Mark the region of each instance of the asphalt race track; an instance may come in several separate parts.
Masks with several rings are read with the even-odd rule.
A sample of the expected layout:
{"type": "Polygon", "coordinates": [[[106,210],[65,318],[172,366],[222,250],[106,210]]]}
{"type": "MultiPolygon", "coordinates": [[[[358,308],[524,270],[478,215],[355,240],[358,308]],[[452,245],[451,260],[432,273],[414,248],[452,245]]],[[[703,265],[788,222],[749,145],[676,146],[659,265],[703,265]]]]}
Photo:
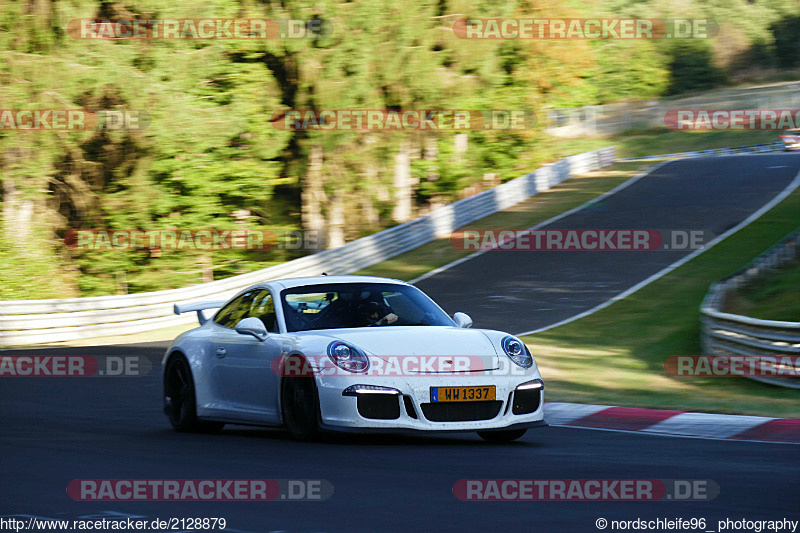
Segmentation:
{"type": "MultiPolygon", "coordinates": [[[[39,354],[78,354],[98,357],[140,355],[152,362],[152,371],[141,377],[41,378],[8,377],[0,379],[0,517],[32,515],[45,518],[72,519],[89,516],[130,516],[142,519],[203,517],[226,518],[229,531],[432,531],[494,531],[597,532],[596,520],[705,519],[708,527],[689,531],[717,531],[717,520],[800,520],[800,448],[795,445],[696,439],[558,427],[530,430],[521,441],[505,445],[490,445],[471,435],[440,437],[354,436],[329,435],[318,443],[295,443],[281,431],[229,426],[218,435],[178,434],[171,429],[163,412],[158,366],[167,344],[3,350],[2,355],[39,354]],[[70,500],[65,489],[72,479],[255,479],[327,479],[334,487],[334,497],[322,502],[89,502],[70,500]],[[669,479],[712,480],[720,486],[720,495],[710,501],[598,502],[463,502],[454,497],[453,486],[459,479],[669,479]]],[[[490,252],[419,283],[449,311],[463,310],[472,314],[477,326],[521,330],[533,328],[589,308],[679,259],[686,252],[547,252],[490,252]],[[506,305],[510,295],[516,305],[506,305]]],[[[743,220],[783,190],[800,170],[800,158],[792,154],[678,161],[668,165],[593,207],[556,222],[555,228],[593,228],[706,229],[717,235],[743,220]]]]}
{"type": "MultiPolygon", "coordinates": [[[[517,251],[495,250],[484,253],[416,283],[449,313],[460,311],[470,314],[476,327],[520,333],[539,329],[591,309],[653,275],[693,251],[692,249],[644,251],[517,251]]],[[[545,226],[550,229],[639,229],[703,231],[703,241],[707,242],[735,226],[766,204],[789,185],[800,170],[800,157],[796,154],[770,154],[688,159],[671,162],[611,196],[545,226]]]]}
{"type": "MultiPolygon", "coordinates": [[[[219,436],[174,433],[162,412],[158,371],[145,376],[122,378],[5,378],[0,393],[0,459],[5,482],[0,488],[0,515],[31,515],[61,519],[112,512],[149,517],[225,517],[229,530],[260,531],[596,531],[595,519],[704,518],[715,523],[726,518],[776,519],[800,517],[800,463],[797,445],[673,438],[571,428],[533,429],[518,443],[496,446],[469,435],[441,438],[382,436],[330,436],[320,443],[295,443],[280,431],[228,426],[219,436]],[[70,500],[65,489],[72,479],[241,479],[266,478],[326,479],[334,485],[335,495],[325,502],[86,502],[70,500]],[[598,479],[712,479],[720,486],[720,495],[712,501],[600,502],[466,502],[455,499],[452,489],[456,480],[473,478],[598,479]],[[380,529],[366,526],[382,520],[380,529]]],[[[156,344],[120,347],[41,349],[39,354],[145,355],[157,364],[166,346],[156,344]]]]}

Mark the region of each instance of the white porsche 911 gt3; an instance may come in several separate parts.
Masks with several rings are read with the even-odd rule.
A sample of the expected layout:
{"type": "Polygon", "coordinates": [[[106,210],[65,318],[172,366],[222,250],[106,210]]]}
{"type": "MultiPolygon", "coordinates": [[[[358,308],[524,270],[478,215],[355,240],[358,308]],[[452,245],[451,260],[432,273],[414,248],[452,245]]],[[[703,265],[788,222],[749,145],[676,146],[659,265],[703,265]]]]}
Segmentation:
{"type": "Polygon", "coordinates": [[[382,431],[474,431],[488,441],[502,442],[520,438],[529,427],[546,426],[543,417],[544,385],[532,355],[522,340],[500,331],[468,329],[473,321],[462,312],[451,318],[419,289],[402,281],[364,276],[321,276],[263,282],[246,289],[227,302],[203,302],[175,306],[175,313],[196,311],[201,326],[177,336],[161,361],[165,412],[177,431],[217,430],[226,423],[267,426],[284,426],[297,439],[311,439],[321,430],[382,431]],[[203,310],[220,308],[211,320],[205,317],[203,310]]]}

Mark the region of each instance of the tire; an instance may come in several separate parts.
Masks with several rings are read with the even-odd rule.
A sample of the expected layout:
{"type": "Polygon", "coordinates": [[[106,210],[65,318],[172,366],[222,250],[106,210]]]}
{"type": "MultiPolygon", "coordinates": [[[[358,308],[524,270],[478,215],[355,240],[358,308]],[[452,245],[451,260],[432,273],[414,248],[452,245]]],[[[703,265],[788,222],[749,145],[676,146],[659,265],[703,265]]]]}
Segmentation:
{"type": "Polygon", "coordinates": [[[201,421],[197,419],[195,390],[189,362],[181,355],[175,355],[168,361],[164,376],[164,409],[174,429],[179,432],[215,432],[222,429],[225,423],[201,421]]]}
{"type": "Polygon", "coordinates": [[[285,377],[281,383],[281,408],[284,425],[294,439],[302,441],[314,440],[319,435],[319,422],[320,418],[319,407],[319,400],[314,377],[285,377]]]}
{"type": "Polygon", "coordinates": [[[493,443],[507,443],[519,439],[526,433],[527,429],[520,429],[497,431],[477,431],[478,435],[485,441],[493,443]]]}

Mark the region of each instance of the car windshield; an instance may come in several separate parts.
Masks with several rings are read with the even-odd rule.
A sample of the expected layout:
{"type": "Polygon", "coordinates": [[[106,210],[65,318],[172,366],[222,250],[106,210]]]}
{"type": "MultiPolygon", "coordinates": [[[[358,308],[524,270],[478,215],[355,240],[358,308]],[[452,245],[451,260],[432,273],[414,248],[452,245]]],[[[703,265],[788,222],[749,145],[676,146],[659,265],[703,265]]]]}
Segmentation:
{"type": "Polygon", "coordinates": [[[453,326],[454,322],[429,298],[415,287],[388,283],[338,283],[301,286],[282,290],[281,299],[287,331],[299,331],[376,326],[453,326]]]}

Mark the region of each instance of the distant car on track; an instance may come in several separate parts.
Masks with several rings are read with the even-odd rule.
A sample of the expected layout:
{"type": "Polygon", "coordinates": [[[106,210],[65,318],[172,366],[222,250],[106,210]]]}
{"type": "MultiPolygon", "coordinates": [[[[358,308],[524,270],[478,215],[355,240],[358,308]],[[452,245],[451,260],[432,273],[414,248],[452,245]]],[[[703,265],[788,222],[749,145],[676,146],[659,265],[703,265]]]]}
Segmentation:
{"type": "Polygon", "coordinates": [[[321,430],[411,432],[477,432],[484,440],[500,442],[518,439],[531,427],[545,426],[543,418],[544,385],[530,350],[517,338],[501,331],[469,329],[473,321],[463,312],[450,317],[422,291],[403,281],[363,276],[324,276],[278,280],[256,284],[226,302],[202,302],[175,306],[176,314],[196,310],[201,326],[177,336],[162,360],[164,409],[176,431],[218,430],[226,423],[284,427],[297,439],[311,439],[321,430]],[[205,317],[203,309],[221,308],[210,320],[205,317]]]}
{"type": "Polygon", "coordinates": [[[800,127],[799,128],[786,130],[782,133],[781,138],[784,143],[784,151],[800,150],[800,127]]]}

